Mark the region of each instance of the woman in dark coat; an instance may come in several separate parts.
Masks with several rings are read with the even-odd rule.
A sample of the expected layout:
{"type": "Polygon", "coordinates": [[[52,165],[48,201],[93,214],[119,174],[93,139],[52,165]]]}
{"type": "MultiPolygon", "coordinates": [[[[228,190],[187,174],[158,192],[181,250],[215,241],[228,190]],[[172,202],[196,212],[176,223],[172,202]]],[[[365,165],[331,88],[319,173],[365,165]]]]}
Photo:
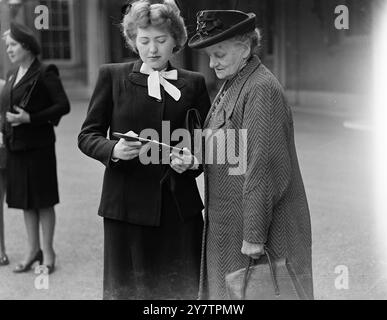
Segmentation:
{"type": "Polygon", "coordinates": [[[186,113],[191,108],[196,108],[204,119],[210,107],[210,103],[203,76],[197,73],[173,68],[169,61],[173,54],[183,47],[187,38],[184,23],[179,10],[173,1],[153,4],[149,1],[136,1],[129,6],[123,21],[124,35],[130,47],[139,53],[141,60],[131,63],[105,65],[100,68],[99,76],[79,138],[79,148],[87,155],[99,161],[106,167],[100,204],[98,214],[104,218],[104,299],[193,299],[197,297],[199,279],[201,240],[203,221],[201,213],[203,206],[193,173],[179,175],[169,167],[170,148],[163,148],[160,153],[158,146],[148,145],[141,148],[141,143],[118,140],[112,133],[132,131],[146,137],[144,129],[156,135],[152,139],[165,141],[174,130],[184,128],[186,113]],[[144,164],[145,147],[150,147],[157,161],[144,164]]]}
{"type": "Polygon", "coordinates": [[[70,110],[69,102],[59,78],[58,70],[54,65],[44,66],[37,58],[40,51],[39,45],[31,30],[20,24],[12,22],[9,30],[5,34],[7,53],[11,61],[17,67],[8,73],[5,86],[0,99],[4,125],[2,129],[7,150],[7,203],[9,207],[23,210],[28,239],[28,251],[23,261],[16,266],[14,272],[18,273],[28,271],[35,262],[43,263],[50,273],[54,271],[55,263],[55,255],[53,244],[55,221],[55,212],[54,207],[59,201],[56,164],[54,125],[58,124],[60,118],[70,110]],[[42,250],[40,244],[39,229],[42,225],[42,250]]]}
{"type": "MultiPolygon", "coordinates": [[[[7,254],[6,254],[4,234],[4,220],[3,216],[4,210],[4,205],[3,207],[5,192],[5,171],[6,151],[3,139],[3,135],[0,131],[0,266],[4,266],[9,264],[9,260],[7,254]]],[[[0,97],[5,83],[3,79],[0,79],[0,97]]],[[[0,114],[0,127],[2,126],[3,116],[2,118],[0,114]]]]}
{"type": "MultiPolygon", "coordinates": [[[[313,299],[311,251],[311,234],[310,215],[295,148],[293,123],[291,111],[285,99],[283,89],[275,77],[261,62],[254,50],[259,47],[259,34],[255,27],[255,15],[236,11],[219,10],[198,12],[198,32],[189,42],[190,47],[199,49],[204,48],[210,59],[210,67],[214,69],[218,78],[225,81],[213,103],[204,125],[207,130],[206,159],[210,159],[208,153],[213,154],[214,164],[204,163],[206,208],[204,237],[202,259],[200,295],[202,299],[227,299],[225,275],[246,267],[249,258],[258,259],[264,252],[264,245],[276,259],[285,258],[293,268],[297,278],[301,284],[299,294],[301,298],[313,299]],[[238,167],[230,161],[220,162],[224,155],[220,146],[227,146],[227,155],[235,153],[240,155],[238,167]],[[216,149],[211,147],[216,135],[216,149]],[[231,139],[230,131],[239,139],[231,139]]],[[[184,164],[176,165],[176,169],[182,172],[184,164]]]]}

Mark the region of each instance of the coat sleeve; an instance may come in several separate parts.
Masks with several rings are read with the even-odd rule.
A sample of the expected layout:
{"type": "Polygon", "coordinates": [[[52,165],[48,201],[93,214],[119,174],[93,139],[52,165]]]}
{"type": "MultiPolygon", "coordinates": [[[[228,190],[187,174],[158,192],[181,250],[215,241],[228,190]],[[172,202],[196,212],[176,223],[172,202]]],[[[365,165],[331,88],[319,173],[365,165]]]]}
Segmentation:
{"type": "Polygon", "coordinates": [[[9,106],[9,102],[8,100],[6,104],[4,101],[5,96],[2,96],[2,93],[5,87],[10,80],[11,74],[16,71],[12,70],[9,70],[6,75],[3,85],[0,91],[0,129],[3,134],[5,130],[5,115],[8,110],[9,106]]]}
{"type": "Polygon", "coordinates": [[[282,198],[290,182],[291,176],[291,162],[289,148],[290,112],[286,104],[282,90],[279,85],[266,83],[264,84],[256,84],[250,91],[246,102],[243,120],[243,128],[247,129],[247,163],[243,191],[243,237],[245,241],[262,244],[266,243],[274,208],[282,198]]]}
{"type": "MultiPolygon", "coordinates": [[[[3,128],[4,124],[4,116],[5,112],[1,104],[1,99],[0,100],[0,135],[2,135],[3,128]]],[[[0,79],[0,98],[1,98],[1,94],[5,84],[5,81],[2,79],[0,79]]],[[[1,146],[3,142],[3,138],[1,136],[0,142],[0,146],[1,146]]]]}
{"type": "Polygon", "coordinates": [[[44,85],[47,90],[48,91],[44,94],[48,94],[53,104],[49,107],[41,111],[36,113],[30,114],[30,119],[32,124],[36,124],[50,122],[54,123],[56,126],[59,122],[59,119],[64,115],[70,112],[70,104],[67,96],[64,90],[62,83],[60,79],[59,74],[57,67],[53,65],[49,65],[44,71],[41,79],[44,83],[44,85]]]}
{"type": "Polygon", "coordinates": [[[110,126],[113,106],[112,85],[112,80],[110,71],[108,66],[102,66],[99,71],[99,75],[89,106],[86,118],[83,124],[78,137],[78,146],[81,151],[88,156],[97,160],[107,166],[112,164],[111,158],[114,147],[118,141],[114,141],[107,139],[107,133],[110,126]]]}

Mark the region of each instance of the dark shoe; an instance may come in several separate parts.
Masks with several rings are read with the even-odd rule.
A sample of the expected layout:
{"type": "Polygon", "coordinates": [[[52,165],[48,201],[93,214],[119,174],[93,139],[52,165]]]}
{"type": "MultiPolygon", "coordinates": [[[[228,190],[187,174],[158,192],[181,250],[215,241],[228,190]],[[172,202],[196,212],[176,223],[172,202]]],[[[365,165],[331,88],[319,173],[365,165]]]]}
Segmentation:
{"type": "Polygon", "coordinates": [[[55,270],[55,264],[51,264],[53,265],[45,265],[46,269],[47,267],[48,274],[52,274],[55,270]]]}
{"type": "Polygon", "coordinates": [[[9,265],[9,260],[6,254],[4,254],[4,255],[0,257],[0,266],[4,266],[9,265]]]}
{"type": "Polygon", "coordinates": [[[29,271],[34,263],[39,261],[39,265],[41,265],[43,261],[43,254],[42,250],[39,250],[33,259],[31,260],[26,264],[19,263],[15,268],[13,271],[15,273],[21,273],[29,271]]]}
{"type": "MultiPolygon", "coordinates": [[[[52,274],[55,270],[55,265],[56,255],[54,252],[53,261],[52,260],[51,264],[43,264],[43,268],[44,272],[47,272],[47,274],[52,274]]],[[[49,255],[45,256],[48,257],[48,256],[49,255]]]]}

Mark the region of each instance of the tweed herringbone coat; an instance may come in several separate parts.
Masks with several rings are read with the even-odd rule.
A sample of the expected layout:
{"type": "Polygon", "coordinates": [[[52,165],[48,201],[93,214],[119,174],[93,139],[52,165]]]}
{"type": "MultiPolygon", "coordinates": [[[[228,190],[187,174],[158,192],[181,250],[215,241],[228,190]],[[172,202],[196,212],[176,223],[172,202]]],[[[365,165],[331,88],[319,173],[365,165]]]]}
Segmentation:
{"type": "Polygon", "coordinates": [[[292,115],[285,99],[282,87],[269,70],[262,64],[257,56],[253,56],[247,64],[231,83],[227,90],[221,89],[212,106],[205,122],[205,128],[224,133],[223,137],[217,134],[216,144],[227,142],[227,148],[209,148],[208,135],[206,146],[206,157],[210,149],[213,155],[213,163],[203,165],[205,176],[205,227],[203,237],[200,292],[198,296],[202,299],[227,299],[224,275],[247,266],[248,258],[240,252],[243,240],[253,243],[266,244],[271,250],[275,258],[286,257],[294,269],[303,289],[305,298],[313,299],[311,252],[311,226],[308,205],[295,147],[292,115]],[[229,156],[234,144],[232,137],[227,135],[230,129],[245,129],[247,139],[243,142],[236,130],[235,149],[244,154],[245,166],[231,162],[229,156]]]}

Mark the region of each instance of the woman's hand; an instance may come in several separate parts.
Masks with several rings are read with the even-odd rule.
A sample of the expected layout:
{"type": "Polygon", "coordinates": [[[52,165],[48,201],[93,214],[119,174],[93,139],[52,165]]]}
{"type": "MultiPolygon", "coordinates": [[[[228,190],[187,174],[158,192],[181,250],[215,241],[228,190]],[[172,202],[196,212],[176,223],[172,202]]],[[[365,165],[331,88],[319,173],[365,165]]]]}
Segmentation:
{"type": "MultiPolygon", "coordinates": [[[[139,156],[140,150],[142,146],[142,143],[138,141],[126,141],[125,139],[121,138],[115,146],[113,150],[112,157],[113,159],[126,160],[131,160],[139,156]]],[[[126,134],[132,134],[137,135],[131,131],[130,131],[126,134]]]]}
{"type": "Polygon", "coordinates": [[[177,173],[181,174],[189,169],[197,169],[198,165],[198,161],[196,157],[195,156],[191,154],[190,150],[186,148],[183,148],[183,154],[177,153],[179,152],[174,151],[170,154],[171,160],[170,165],[177,173]]]}
{"type": "Polygon", "coordinates": [[[244,240],[243,241],[242,249],[241,250],[242,254],[246,255],[254,259],[259,259],[260,257],[260,256],[264,254],[264,244],[256,244],[250,243],[244,240]]]}
{"type": "Polygon", "coordinates": [[[7,121],[12,125],[10,126],[18,126],[24,123],[30,123],[30,116],[28,112],[27,112],[23,109],[17,106],[15,106],[14,109],[15,109],[17,113],[13,113],[9,112],[6,113],[6,117],[7,121]]]}

